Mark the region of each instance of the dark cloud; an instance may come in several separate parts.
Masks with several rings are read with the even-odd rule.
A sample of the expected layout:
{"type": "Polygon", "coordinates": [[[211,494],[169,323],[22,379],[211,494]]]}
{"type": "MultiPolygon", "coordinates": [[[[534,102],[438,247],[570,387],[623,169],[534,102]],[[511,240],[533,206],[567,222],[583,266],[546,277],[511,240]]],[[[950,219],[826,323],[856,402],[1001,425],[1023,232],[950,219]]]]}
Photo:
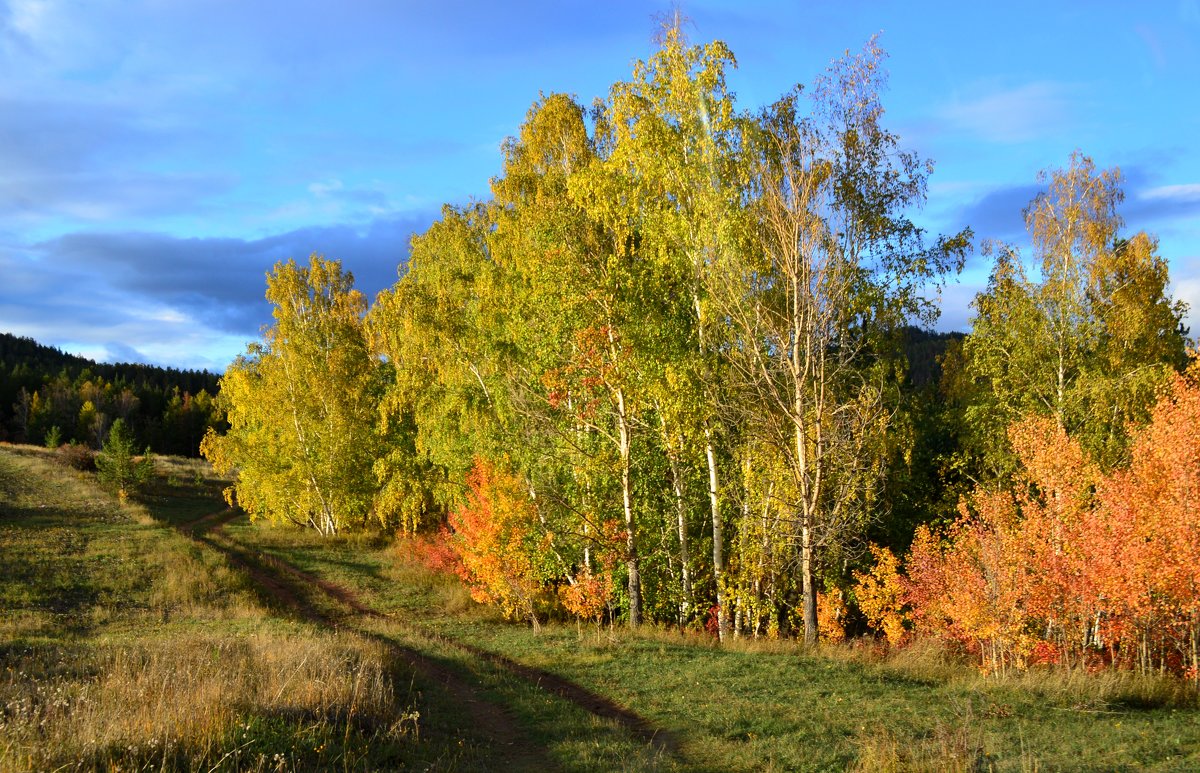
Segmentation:
{"type": "Polygon", "coordinates": [[[34,246],[30,252],[38,256],[47,273],[70,271],[90,276],[102,286],[135,299],[174,308],[219,331],[252,335],[270,318],[264,297],[265,275],[276,262],[293,258],[302,263],[313,252],[338,260],[355,275],[357,287],[370,297],[396,281],[398,266],[407,259],[409,235],[427,228],[433,216],[417,215],[378,219],[361,228],[345,225],[306,228],[254,240],[226,238],[180,238],[160,233],[73,233],[34,246]]]}
{"type": "Polygon", "coordinates": [[[234,181],[228,177],[198,174],[180,175],[115,172],[111,174],[89,174],[41,175],[30,178],[0,179],[0,214],[12,217],[62,215],[86,221],[102,221],[111,218],[157,216],[204,209],[204,201],[213,195],[230,190],[234,181]]]}
{"type": "Polygon", "coordinates": [[[306,228],[256,239],[186,238],[151,232],[106,233],[77,232],[26,247],[0,246],[0,328],[107,361],[144,362],[221,370],[244,342],[257,338],[263,325],[270,322],[270,308],[264,298],[265,276],[275,263],[292,258],[303,264],[314,251],[337,260],[355,276],[355,286],[370,298],[397,281],[399,267],[407,261],[410,234],[425,230],[434,215],[412,214],[379,218],[361,227],[346,225],[306,228]]]}
{"type": "MultiPolygon", "coordinates": [[[[1175,185],[1156,185],[1154,176],[1137,167],[1130,167],[1123,174],[1122,187],[1126,196],[1119,209],[1128,230],[1154,230],[1156,226],[1168,225],[1172,222],[1191,222],[1200,216],[1200,183],[1175,185]]],[[[1026,240],[1026,233],[1023,212],[1033,199],[1046,188],[1041,184],[998,187],[960,210],[955,219],[969,224],[981,239],[990,238],[1018,242],[1026,240]]]]}
{"type": "Polygon", "coordinates": [[[1200,216],[1200,183],[1188,185],[1162,186],[1140,190],[1127,197],[1120,210],[1128,225],[1135,230],[1143,230],[1143,224],[1149,225],[1180,220],[1193,221],[1200,216]]]}
{"type": "Polygon", "coordinates": [[[156,161],[182,146],[208,151],[212,141],[202,130],[182,127],[159,116],[151,118],[144,106],[140,113],[121,102],[81,98],[32,98],[0,95],[0,216],[72,217],[84,221],[97,221],[115,217],[150,216],[196,210],[203,201],[231,189],[238,182],[234,174],[213,172],[211,164],[186,173],[153,168],[156,161]]]}
{"type": "Polygon", "coordinates": [[[1023,212],[1036,195],[1043,189],[1040,185],[1027,185],[1007,186],[994,189],[964,208],[954,219],[970,226],[974,231],[978,240],[991,239],[1010,241],[1021,240],[1025,234],[1025,226],[1023,212]]]}
{"type": "Polygon", "coordinates": [[[126,107],[110,103],[43,98],[37,99],[0,96],[0,163],[6,174],[20,174],[32,171],[43,173],[70,173],[101,160],[120,160],[156,141],[155,132],[138,125],[135,113],[126,107]]]}

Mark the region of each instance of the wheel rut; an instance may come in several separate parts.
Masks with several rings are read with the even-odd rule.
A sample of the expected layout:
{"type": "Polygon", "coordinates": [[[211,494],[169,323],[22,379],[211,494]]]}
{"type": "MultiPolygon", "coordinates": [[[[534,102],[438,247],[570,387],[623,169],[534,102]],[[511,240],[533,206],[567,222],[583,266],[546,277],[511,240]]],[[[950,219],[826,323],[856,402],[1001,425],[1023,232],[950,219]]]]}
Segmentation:
{"type": "Polygon", "coordinates": [[[281,574],[319,590],[361,616],[382,617],[380,613],[361,604],[350,590],[314,577],[275,557],[258,554],[248,550],[222,535],[222,527],[242,512],[231,508],[203,516],[178,528],[186,534],[223,554],[231,563],[247,573],[270,598],[300,619],[325,628],[349,630],[383,644],[399,661],[407,664],[422,683],[438,690],[454,704],[462,707],[469,716],[470,734],[485,743],[490,762],[498,770],[554,771],[559,768],[540,748],[529,741],[524,731],[506,709],[483,696],[479,687],[472,684],[457,671],[420,652],[379,634],[347,623],[345,618],[331,615],[317,608],[302,598],[290,583],[282,581],[281,574]]]}
{"type": "MultiPolygon", "coordinates": [[[[615,722],[635,737],[661,751],[674,755],[679,753],[679,743],[672,734],[657,727],[648,720],[614,702],[552,672],[524,664],[502,655],[442,635],[411,623],[403,623],[392,619],[394,623],[421,637],[435,642],[444,648],[464,652],[487,662],[544,690],[558,695],[592,714],[615,722]]],[[[270,558],[272,566],[301,582],[317,588],[331,598],[356,614],[372,618],[388,618],[388,616],[364,603],[352,589],[315,576],[275,557],[270,558]]]]}

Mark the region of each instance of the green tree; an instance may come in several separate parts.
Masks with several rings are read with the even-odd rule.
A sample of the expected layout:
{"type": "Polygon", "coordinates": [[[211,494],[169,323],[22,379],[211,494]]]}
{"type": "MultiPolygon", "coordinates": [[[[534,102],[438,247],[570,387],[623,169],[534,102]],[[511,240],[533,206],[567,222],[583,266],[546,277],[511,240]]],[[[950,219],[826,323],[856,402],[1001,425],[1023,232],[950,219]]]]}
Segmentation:
{"type": "Polygon", "coordinates": [[[805,642],[817,642],[817,574],[823,558],[861,532],[872,512],[890,441],[887,431],[895,403],[898,343],[892,334],[910,319],[929,321],[936,310],[924,297],[929,286],[960,266],[970,235],[969,230],[926,246],[923,233],[907,218],[906,209],[922,204],[929,165],[899,147],[898,138],[883,127],[879,94],[883,85],[882,52],[872,39],[863,54],[836,62],[814,89],[813,113],[805,117],[798,88],[764,112],[750,131],[755,248],[724,260],[721,302],[739,340],[729,355],[740,380],[746,428],[781,455],[791,476],[787,519],[798,551],[805,642]]]}
{"type": "Polygon", "coordinates": [[[379,294],[367,320],[373,348],[386,361],[390,375],[380,406],[381,430],[389,439],[374,466],[381,489],[378,504],[380,511],[412,531],[436,524],[446,513],[461,505],[466,491],[466,478],[475,456],[495,456],[499,417],[498,402],[506,397],[497,377],[495,340],[502,335],[504,326],[491,310],[504,306],[488,293],[494,271],[486,241],[491,222],[486,207],[479,205],[464,209],[444,208],[441,218],[424,233],[414,237],[405,271],[393,288],[379,294]]]}
{"type": "Polygon", "coordinates": [[[218,471],[238,475],[226,495],[253,516],[310,527],[325,535],[364,525],[371,513],[377,486],[372,466],[377,453],[376,422],[381,373],[368,345],[364,327],[365,298],[353,288],[353,276],[342,271],[341,264],[314,254],[305,268],[292,261],[277,264],[267,279],[267,299],[274,304],[274,324],[264,332],[264,342],[249,345],[247,353],[230,366],[221,382],[219,404],[225,411],[230,429],[223,436],[210,427],[200,449],[218,471]]]}
{"type": "MultiPolygon", "coordinates": [[[[521,303],[509,308],[508,341],[523,357],[524,372],[535,377],[510,380],[515,407],[544,436],[540,448],[566,449],[574,464],[570,474],[575,491],[593,498],[580,512],[603,513],[611,506],[600,498],[607,480],[593,480],[592,473],[615,482],[626,539],[625,561],[630,625],[642,622],[642,555],[633,473],[640,414],[645,408],[639,367],[644,341],[641,334],[656,318],[652,287],[640,258],[635,222],[618,214],[616,202],[625,194],[622,172],[604,164],[605,151],[611,140],[609,119],[601,106],[593,112],[594,132],[590,134],[585,110],[566,95],[549,95],[534,105],[518,136],[506,143],[504,175],[492,183],[497,205],[497,232],[492,244],[521,303]]],[[[596,535],[599,516],[588,516],[576,531],[596,535]]],[[[546,478],[530,471],[530,480],[546,478]]]]}
{"type": "Polygon", "coordinates": [[[964,343],[964,358],[973,386],[967,417],[985,476],[1010,474],[1015,463],[1006,435],[1009,424],[1030,413],[1050,416],[1107,468],[1125,460],[1128,448],[1127,423],[1145,420],[1157,388],[1186,362],[1187,337],[1181,323],[1186,306],[1169,298],[1166,262],[1156,254],[1156,240],[1142,232],[1127,241],[1117,238],[1122,223],[1116,209],[1123,197],[1119,170],[1097,170],[1092,160],[1076,151],[1065,168],[1041,173],[1050,186],[1029,205],[1024,215],[1040,270],[1038,278],[1030,278],[1016,249],[995,244],[996,260],[987,289],[974,300],[973,332],[964,343]]]}
{"type": "Polygon", "coordinates": [[[148,481],[154,472],[154,461],[148,446],[140,458],[134,456],[134,441],[133,434],[122,419],[115,419],[101,450],[96,456],[95,461],[98,479],[104,484],[114,488],[122,501],[148,481]]]}
{"type": "Polygon", "coordinates": [[[722,387],[726,379],[720,355],[728,340],[712,300],[712,268],[730,246],[731,234],[743,212],[737,167],[738,124],[733,95],[726,90],[725,70],[736,65],[732,52],[719,40],[703,46],[689,44],[682,30],[683,20],[677,13],[661,27],[658,51],[647,61],[635,64],[632,80],[614,85],[607,119],[612,132],[609,177],[621,180],[620,190],[603,192],[594,198],[609,221],[635,224],[641,254],[656,278],[649,286],[657,291],[659,333],[650,340],[646,388],[655,402],[673,490],[684,599],[690,595],[687,501],[684,496],[688,457],[703,455],[708,516],[711,526],[711,566],[720,638],[728,637],[731,619],[725,597],[726,542],[720,462],[729,455],[721,446],[722,387]]]}

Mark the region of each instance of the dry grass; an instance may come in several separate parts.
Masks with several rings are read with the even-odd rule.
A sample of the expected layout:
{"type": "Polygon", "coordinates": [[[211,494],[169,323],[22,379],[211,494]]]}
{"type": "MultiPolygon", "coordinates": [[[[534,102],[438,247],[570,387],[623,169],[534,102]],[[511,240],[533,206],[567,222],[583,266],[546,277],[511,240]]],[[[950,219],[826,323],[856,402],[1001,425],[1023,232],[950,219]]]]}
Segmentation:
{"type": "Polygon", "coordinates": [[[1165,675],[1144,675],[1131,671],[1107,669],[1093,674],[1082,669],[1051,668],[1047,667],[1016,673],[1003,678],[1003,682],[1017,688],[1027,690],[1076,709],[1101,712],[1111,709],[1166,707],[1195,708],[1200,702],[1200,695],[1192,683],[1165,675]]]}
{"type": "Polygon", "coordinates": [[[180,523],[220,508],[202,464],[188,460],[159,460],[160,478],[143,501],[123,503],[96,486],[92,476],[61,467],[44,448],[0,446],[0,601],[0,770],[300,770],[392,768],[430,753],[415,747],[419,720],[410,698],[411,673],[395,670],[394,655],[380,643],[348,633],[328,633],[271,618],[255,597],[250,579],[223,558],[164,524],[180,523]]]}
{"type": "Polygon", "coordinates": [[[162,641],[101,648],[81,658],[79,651],[32,649],[10,653],[0,688],[0,770],[46,770],[64,766],[100,769],[150,766],[206,768],[228,757],[237,757],[237,769],[290,760],[293,766],[300,761],[352,762],[343,739],[397,742],[415,738],[419,718],[396,695],[385,649],[378,643],[345,634],[283,636],[261,632],[244,637],[178,636],[162,641]],[[274,724],[302,726],[302,732],[291,736],[290,749],[262,731],[274,724]]]}
{"type": "Polygon", "coordinates": [[[900,739],[886,730],[866,736],[860,742],[858,758],[851,770],[857,773],[970,773],[994,769],[977,735],[964,725],[951,726],[939,725],[932,736],[914,744],[911,739],[900,739]]]}

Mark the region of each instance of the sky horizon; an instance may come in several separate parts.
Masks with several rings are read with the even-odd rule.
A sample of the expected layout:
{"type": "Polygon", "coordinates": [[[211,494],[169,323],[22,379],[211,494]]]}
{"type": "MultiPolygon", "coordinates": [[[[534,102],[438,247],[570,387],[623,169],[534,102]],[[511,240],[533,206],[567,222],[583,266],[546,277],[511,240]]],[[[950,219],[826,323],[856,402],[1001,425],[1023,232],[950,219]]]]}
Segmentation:
{"type": "MultiPolygon", "coordinates": [[[[412,4],[370,0],[342,3],[209,0],[105,0],[80,7],[62,0],[0,0],[0,329],[94,359],[221,371],[270,320],[264,277],[276,261],[319,253],[342,261],[369,299],[395,281],[412,233],[425,230],[445,204],[462,205],[489,197],[489,179],[500,172],[502,140],[515,133],[539,93],[567,92],[588,104],[654,52],[655,18],[671,10],[669,4],[619,0],[601,7],[573,2],[412,4]]],[[[1190,304],[1189,326],[1200,325],[1200,127],[1200,2],[1185,0],[1134,8],[1119,2],[969,4],[810,0],[754,4],[683,2],[691,41],[725,40],[739,61],[727,79],[741,110],[757,110],[879,32],[890,78],[885,122],[907,148],[935,161],[926,207],[914,217],[934,235],[972,227],[977,238],[1026,243],[1021,211],[1038,191],[1038,171],[1063,167],[1077,148],[1102,168],[1123,169],[1125,234],[1153,232],[1170,264],[1174,297],[1190,304]]],[[[939,330],[966,330],[971,299],[986,283],[989,265],[978,253],[943,294],[939,330]]]]}

